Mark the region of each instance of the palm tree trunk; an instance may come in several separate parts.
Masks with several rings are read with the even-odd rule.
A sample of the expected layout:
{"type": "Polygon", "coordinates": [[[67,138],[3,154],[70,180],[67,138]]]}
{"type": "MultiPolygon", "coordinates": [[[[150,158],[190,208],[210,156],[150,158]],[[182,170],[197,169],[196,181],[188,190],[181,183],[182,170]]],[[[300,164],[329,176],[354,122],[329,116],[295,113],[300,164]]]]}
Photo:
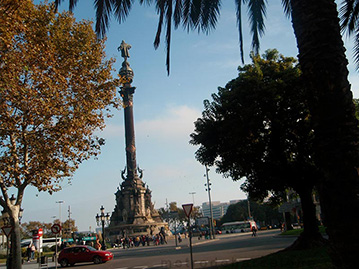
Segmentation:
{"type": "Polygon", "coordinates": [[[310,108],[314,125],[314,129],[316,138],[314,146],[315,158],[316,163],[323,175],[318,187],[323,215],[323,221],[326,226],[332,248],[332,260],[339,268],[355,268],[357,264],[357,252],[359,248],[359,231],[352,220],[359,220],[358,173],[354,167],[358,167],[358,133],[357,122],[354,115],[354,108],[348,79],[347,60],[344,53],[345,49],[341,38],[337,8],[334,0],[291,0],[292,10],[292,22],[296,37],[299,51],[299,62],[309,90],[310,108]]]}

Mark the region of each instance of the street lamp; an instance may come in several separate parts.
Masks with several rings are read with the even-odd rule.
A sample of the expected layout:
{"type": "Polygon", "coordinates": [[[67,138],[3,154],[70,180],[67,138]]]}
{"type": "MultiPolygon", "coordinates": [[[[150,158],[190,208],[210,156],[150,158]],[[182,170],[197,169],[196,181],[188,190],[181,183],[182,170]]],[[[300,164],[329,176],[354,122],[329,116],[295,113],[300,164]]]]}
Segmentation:
{"type": "Polygon", "coordinates": [[[209,168],[207,168],[207,165],[205,165],[206,173],[204,176],[206,177],[207,181],[208,182],[204,185],[207,187],[206,191],[208,191],[209,200],[210,214],[210,237],[214,239],[215,239],[214,227],[213,220],[213,214],[211,198],[210,190],[211,190],[210,186],[212,185],[210,182],[210,180],[208,174],[209,168]]]}
{"type": "Polygon", "coordinates": [[[95,216],[97,224],[99,227],[101,224],[102,228],[102,237],[103,241],[102,248],[104,250],[106,249],[105,240],[105,222],[108,225],[110,222],[110,217],[109,213],[105,214],[105,210],[103,206],[103,204],[100,209],[100,216],[97,212],[97,215],[95,216]]]}
{"type": "MultiPolygon", "coordinates": [[[[64,201],[62,200],[57,201],[55,202],[59,204],[59,222],[60,226],[62,226],[61,217],[61,206],[63,202],[64,204],[64,201]]],[[[60,235],[62,235],[62,228],[60,231],[60,235]]]]}
{"type": "Polygon", "coordinates": [[[192,195],[193,205],[194,207],[195,204],[194,199],[194,195],[197,193],[195,192],[190,192],[188,193],[192,195]]]}

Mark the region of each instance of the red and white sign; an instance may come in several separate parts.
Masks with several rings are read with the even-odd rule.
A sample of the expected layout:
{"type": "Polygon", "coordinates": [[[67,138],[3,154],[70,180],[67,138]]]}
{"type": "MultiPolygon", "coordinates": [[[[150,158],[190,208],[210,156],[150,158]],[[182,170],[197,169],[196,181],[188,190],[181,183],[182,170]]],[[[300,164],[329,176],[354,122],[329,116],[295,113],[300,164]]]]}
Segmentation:
{"type": "Polygon", "coordinates": [[[38,231],[38,236],[42,237],[43,233],[43,229],[41,228],[39,228],[38,231]]]}
{"type": "Polygon", "coordinates": [[[7,237],[12,233],[13,229],[13,227],[11,226],[5,226],[3,227],[2,228],[2,229],[4,233],[7,237]]]}
{"type": "Polygon", "coordinates": [[[183,204],[182,206],[185,214],[188,218],[189,217],[192,211],[193,205],[194,204],[183,204]]]}
{"type": "Polygon", "coordinates": [[[57,234],[59,234],[61,230],[61,228],[60,224],[54,223],[56,224],[52,225],[51,229],[52,233],[57,234]]]}

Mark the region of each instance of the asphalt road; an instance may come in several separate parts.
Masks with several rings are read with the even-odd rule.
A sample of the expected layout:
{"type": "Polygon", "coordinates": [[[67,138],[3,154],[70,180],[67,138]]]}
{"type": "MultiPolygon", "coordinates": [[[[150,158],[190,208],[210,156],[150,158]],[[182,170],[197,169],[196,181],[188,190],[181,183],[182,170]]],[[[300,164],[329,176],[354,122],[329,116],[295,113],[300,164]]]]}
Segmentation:
{"type": "MultiPolygon", "coordinates": [[[[286,237],[278,236],[280,230],[271,230],[267,231],[259,231],[256,237],[252,237],[250,233],[217,235],[216,239],[208,240],[203,239],[199,240],[196,237],[193,241],[193,252],[194,268],[203,268],[236,262],[264,256],[278,251],[290,245],[297,238],[293,237],[286,237]]],[[[115,269],[174,268],[190,268],[190,256],[189,239],[184,239],[177,249],[174,240],[169,240],[168,244],[157,246],[143,246],[127,249],[115,249],[109,250],[114,253],[114,260],[103,264],[97,265],[90,263],[75,264],[72,268],[89,269],[98,269],[102,268],[115,269]]],[[[35,264],[26,264],[22,267],[25,269],[40,268],[35,264]]],[[[48,266],[41,268],[55,268],[54,263],[49,263],[48,266]]]]}

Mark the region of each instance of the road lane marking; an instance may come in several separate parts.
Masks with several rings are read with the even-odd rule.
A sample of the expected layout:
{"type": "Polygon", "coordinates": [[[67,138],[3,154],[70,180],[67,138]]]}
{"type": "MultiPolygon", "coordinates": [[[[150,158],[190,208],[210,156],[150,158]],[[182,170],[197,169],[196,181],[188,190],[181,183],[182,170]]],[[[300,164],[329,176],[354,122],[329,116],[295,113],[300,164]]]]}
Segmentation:
{"type": "Polygon", "coordinates": [[[231,260],[227,259],[223,259],[225,260],[215,260],[216,263],[228,262],[231,260]]]}
{"type": "MultiPolygon", "coordinates": [[[[211,239],[213,240],[208,240],[200,242],[193,243],[193,244],[191,245],[196,246],[212,242],[218,241],[220,239],[211,239]]],[[[187,246],[189,247],[189,243],[187,246]]]]}

